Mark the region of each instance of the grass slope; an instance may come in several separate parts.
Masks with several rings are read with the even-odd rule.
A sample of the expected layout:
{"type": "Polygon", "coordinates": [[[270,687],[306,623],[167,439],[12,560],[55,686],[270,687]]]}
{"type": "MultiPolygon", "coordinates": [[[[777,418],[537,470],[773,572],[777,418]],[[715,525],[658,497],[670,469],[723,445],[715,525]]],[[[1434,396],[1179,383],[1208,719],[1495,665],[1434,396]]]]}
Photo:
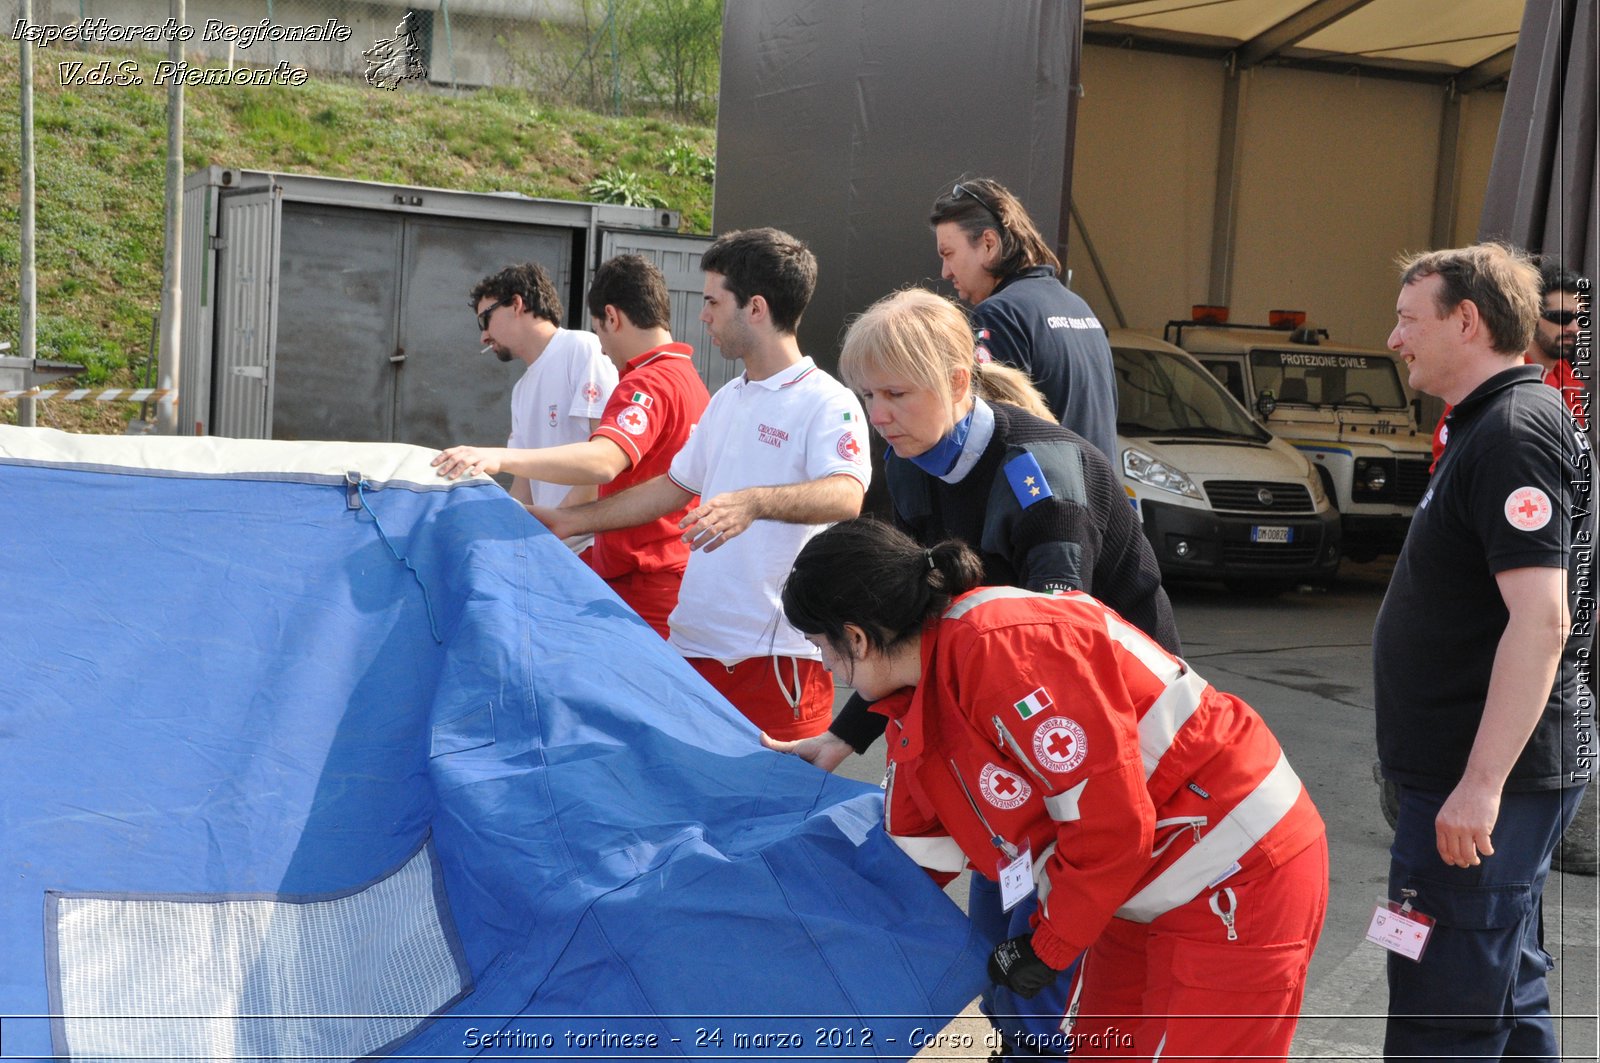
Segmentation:
{"type": "MultiPolygon", "coordinates": [[[[654,118],[617,118],[543,105],[526,91],[493,89],[457,94],[405,85],[399,92],[379,91],[355,80],[313,78],[301,86],[190,86],[185,89],[184,175],[211,164],[476,191],[513,191],[536,197],[587,199],[584,189],[596,176],[619,168],[637,175],[642,186],[682,213],[686,230],[709,232],[712,184],[670,160],[715,153],[714,129],[654,118]]],[[[148,53],[79,53],[53,47],[33,54],[38,324],[38,357],[84,364],[77,386],[138,386],[143,383],[160,296],[166,139],[166,89],[149,83],[160,56],[148,53]],[[144,85],[63,86],[58,63],[94,65],[106,59],[138,63],[144,85]]],[[[0,127],[0,340],[20,346],[20,128],[14,119],[0,127]]],[[[119,432],[137,407],[125,404],[38,403],[38,423],[74,431],[119,432]]],[[[18,50],[0,50],[0,94],[12,116],[20,113],[18,50]]],[[[15,403],[0,401],[0,423],[11,423],[15,403]]]]}

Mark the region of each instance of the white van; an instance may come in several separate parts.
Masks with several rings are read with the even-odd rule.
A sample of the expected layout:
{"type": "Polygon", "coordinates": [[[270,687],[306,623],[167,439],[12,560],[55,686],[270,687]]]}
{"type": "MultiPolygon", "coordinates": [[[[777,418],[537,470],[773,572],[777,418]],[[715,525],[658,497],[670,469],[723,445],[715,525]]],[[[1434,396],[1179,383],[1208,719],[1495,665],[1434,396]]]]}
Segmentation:
{"type": "Polygon", "coordinates": [[[1216,579],[1261,590],[1332,578],[1338,568],[1341,543],[1339,517],[1306,457],[1265,429],[1197,362],[1174,345],[1120,328],[1109,333],[1118,385],[1118,464],[1126,491],[1141,520],[1164,575],[1216,579]]]}
{"type": "Polygon", "coordinates": [[[1420,430],[1398,360],[1391,352],[1326,343],[1323,331],[1189,322],[1170,322],[1166,334],[1215,375],[1266,427],[1307,455],[1322,476],[1324,486],[1341,513],[1345,555],[1363,561],[1400,549],[1415,508],[1427,488],[1431,459],[1431,435],[1420,430]]]}

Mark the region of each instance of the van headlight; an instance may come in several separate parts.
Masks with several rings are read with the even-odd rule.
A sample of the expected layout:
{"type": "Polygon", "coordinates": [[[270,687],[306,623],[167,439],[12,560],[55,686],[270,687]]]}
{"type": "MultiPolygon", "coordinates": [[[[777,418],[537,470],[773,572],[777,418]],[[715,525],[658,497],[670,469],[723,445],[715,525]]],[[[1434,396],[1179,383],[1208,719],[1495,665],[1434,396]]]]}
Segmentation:
{"type": "Polygon", "coordinates": [[[1130,447],[1123,451],[1123,472],[1129,479],[1147,486],[1202,500],[1201,492],[1193,481],[1181,471],[1135,448],[1130,447]]]}

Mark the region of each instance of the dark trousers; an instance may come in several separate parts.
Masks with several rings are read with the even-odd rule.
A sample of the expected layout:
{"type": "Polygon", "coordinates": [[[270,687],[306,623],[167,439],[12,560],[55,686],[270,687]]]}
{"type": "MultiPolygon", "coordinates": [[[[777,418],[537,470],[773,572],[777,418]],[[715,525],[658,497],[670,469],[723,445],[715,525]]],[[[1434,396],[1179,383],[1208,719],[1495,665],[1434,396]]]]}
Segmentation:
{"type": "MultiPolygon", "coordinates": [[[[980,1009],[990,1019],[1004,1039],[1003,1057],[1021,1059],[1038,1056],[1067,1055],[1068,1043],[1059,1028],[1067,1006],[1067,996],[1079,959],[1050,986],[1031,999],[1022,998],[1004,987],[991,984],[981,994],[980,1009]]],[[[1003,908],[998,884],[974,872],[970,874],[968,911],[973,926],[991,948],[1012,937],[1031,933],[1030,919],[1037,906],[1036,893],[1006,912],[1003,908]]]]}
{"type": "Polygon", "coordinates": [[[1545,980],[1554,963],[1543,947],[1542,896],[1556,843],[1576,810],[1584,788],[1504,794],[1492,836],[1495,855],[1481,858],[1478,866],[1464,869],[1444,865],[1436,850],[1435,818],[1448,794],[1401,786],[1389,881],[1389,897],[1404,901],[1402,890],[1414,890],[1413,908],[1438,920],[1419,963],[1391,953],[1388,958],[1389,1012],[1384,1049],[1386,1058],[1416,1060],[1475,1058],[1560,1059],[1545,980]]]}

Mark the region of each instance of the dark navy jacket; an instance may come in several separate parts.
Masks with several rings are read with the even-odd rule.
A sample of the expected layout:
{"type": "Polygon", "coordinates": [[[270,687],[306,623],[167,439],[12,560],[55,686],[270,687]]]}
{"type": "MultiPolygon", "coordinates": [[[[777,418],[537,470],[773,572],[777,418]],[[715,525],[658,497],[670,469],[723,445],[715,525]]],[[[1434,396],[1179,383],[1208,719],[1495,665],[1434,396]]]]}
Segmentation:
{"type": "Polygon", "coordinates": [[[1117,393],[1111,352],[1103,327],[1083,299],[1062,285],[1049,265],[1026,269],[1000,283],[995,292],[976,306],[972,318],[981,360],[985,349],[994,361],[1024,369],[1029,374],[1062,425],[1093,442],[1111,460],[1114,468],[1120,465],[1116,442],[1117,393]]]}

